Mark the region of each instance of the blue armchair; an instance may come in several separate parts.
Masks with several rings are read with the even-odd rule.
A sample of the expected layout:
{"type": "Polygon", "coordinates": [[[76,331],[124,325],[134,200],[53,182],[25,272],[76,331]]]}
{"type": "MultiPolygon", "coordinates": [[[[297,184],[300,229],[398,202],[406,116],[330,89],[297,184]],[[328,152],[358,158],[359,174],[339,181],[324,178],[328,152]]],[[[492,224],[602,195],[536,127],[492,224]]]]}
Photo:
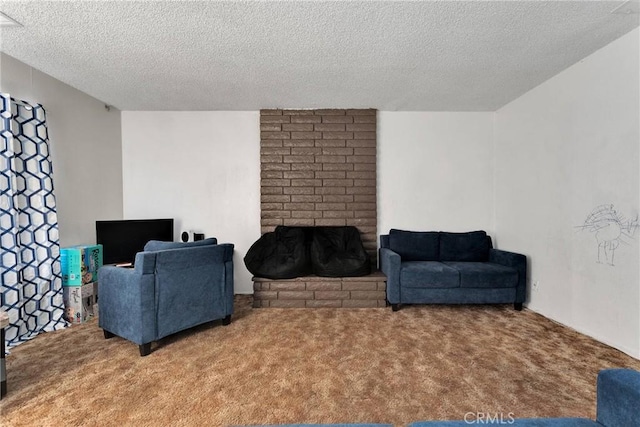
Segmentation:
{"type": "Polygon", "coordinates": [[[107,339],[116,335],[138,344],[141,357],[150,354],[152,342],[172,334],[213,320],[222,319],[224,325],[229,325],[233,311],[234,288],[233,283],[233,244],[218,244],[214,238],[191,243],[148,242],[144,250],[136,255],[134,268],[124,268],[106,265],[99,270],[99,324],[107,339]]]}

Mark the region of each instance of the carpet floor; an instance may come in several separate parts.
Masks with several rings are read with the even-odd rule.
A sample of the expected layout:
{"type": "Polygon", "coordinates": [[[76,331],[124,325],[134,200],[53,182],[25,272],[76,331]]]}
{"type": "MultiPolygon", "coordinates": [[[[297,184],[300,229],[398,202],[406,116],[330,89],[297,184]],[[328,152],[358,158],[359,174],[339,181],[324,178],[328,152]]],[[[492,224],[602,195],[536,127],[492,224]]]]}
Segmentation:
{"type": "Polygon", "coordinates": [[[625,367],[640,369],[640,361],[530,311],[515,312],[511,306],[408,306],[395,313],[389,309],[251,309],[251,296],[238,296],[232,324],[224,327],[218,321],[154,342],[150,356],[139,357],[137,345],[117,337],[106,341],[95,319],[85,324],[40,336],[13,349],[7,358],[8,394],[1,402],[2,426],[222,426],[295,423],[377,422],[403,426],[413,421],[432,419],[463,419],[467,413],[485,413],[519,417],[573,416],[595,418],[595,377],[602,368],[625,367]]]}

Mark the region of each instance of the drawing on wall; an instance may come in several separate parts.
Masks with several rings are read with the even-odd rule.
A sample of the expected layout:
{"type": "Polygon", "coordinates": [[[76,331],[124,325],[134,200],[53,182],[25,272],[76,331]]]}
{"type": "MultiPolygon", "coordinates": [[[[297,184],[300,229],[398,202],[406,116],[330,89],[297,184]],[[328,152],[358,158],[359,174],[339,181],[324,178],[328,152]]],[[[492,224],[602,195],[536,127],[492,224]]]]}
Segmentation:
{"type": "Polygon", "coordinates": [[[579,226],[582,230],[586,230],[593,233],[597,242],[597,262],[614,266],[615,251],[619,247],[620,243],[627,244],[624,239],[633,240],[639,226],[637,213],[634,219],[627,219],[621,214],[616,211],[613,204],[605,204],[598,206],[592,210],[585,220],[583,225],[579,226]]]}

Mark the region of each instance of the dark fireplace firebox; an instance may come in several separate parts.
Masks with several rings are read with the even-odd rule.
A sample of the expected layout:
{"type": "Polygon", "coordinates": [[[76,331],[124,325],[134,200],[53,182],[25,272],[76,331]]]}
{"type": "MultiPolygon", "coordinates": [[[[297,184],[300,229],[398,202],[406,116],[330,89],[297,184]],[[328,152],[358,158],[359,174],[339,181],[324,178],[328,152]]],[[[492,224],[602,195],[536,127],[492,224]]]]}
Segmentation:
{"type": "Polygon", "coordinates": [[[270,279],[290,279],[314,274],[323,277],[348,277],[365,276],[371,274],[371,263],[370,258],[363,246],[358,229],[352,226],[326,226],[304,227],[277,226],[275,231],[266,233],[251,246],[244,259],[246,267],[254,276],[270,279]]]}

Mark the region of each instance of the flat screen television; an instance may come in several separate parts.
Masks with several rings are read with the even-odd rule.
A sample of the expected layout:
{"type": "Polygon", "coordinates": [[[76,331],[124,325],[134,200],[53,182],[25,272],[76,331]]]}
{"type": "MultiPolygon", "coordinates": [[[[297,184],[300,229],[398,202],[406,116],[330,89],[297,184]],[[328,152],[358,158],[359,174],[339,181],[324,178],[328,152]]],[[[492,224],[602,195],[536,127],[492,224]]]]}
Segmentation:
{"type": "Polygon", "coordinates": [[[173,241],[174,225],[174,219],[139,219],[137,220],[116,220],[96,221],[96,237],[97,243],[103,245],[103,264],[134,263],[136,253],[143,251],[145,244],[150,240],[173,241]]]}

